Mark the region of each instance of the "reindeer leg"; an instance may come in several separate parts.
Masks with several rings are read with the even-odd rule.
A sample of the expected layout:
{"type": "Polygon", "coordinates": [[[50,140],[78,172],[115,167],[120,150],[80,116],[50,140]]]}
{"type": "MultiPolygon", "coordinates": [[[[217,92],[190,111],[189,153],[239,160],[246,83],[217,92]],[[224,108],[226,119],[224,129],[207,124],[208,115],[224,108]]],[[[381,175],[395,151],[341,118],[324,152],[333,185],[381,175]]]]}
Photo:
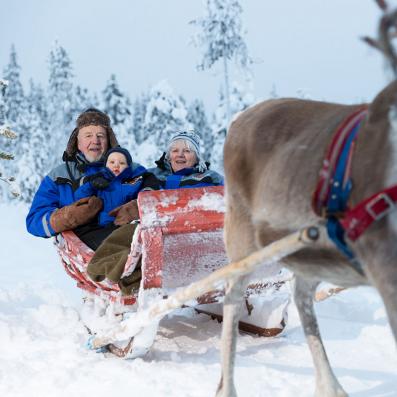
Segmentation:
{"type": "Polygon", "coordinates": [[[316,376],[316,386],[315,397],[348,397],[346,393],[338,382],[330,366],[321,338],[313,304],[313,298],[318,282],[308,281],[296,275],[294,297],[295,295],[295,302],[297,307],[309,348],[311,352],[315,368],[316,376]]]}
{"type": "Polygon", "coordinates": [[[222,341],[221,350],[222,376],[217,390],[216,397],[238,397],[234,386],[234,371],[236,347],[238,332],[238,324],[244,299],[244,293],[247,286],[247,277],[241,277],[243,278],[234,279],[228,282],[226,287],[223,311],[222,341]]]}
{"type": "MultiPolygon", "coordinates": [[[[373,285],[378,291],[384,303],[391,330],[394,336],[395,341],[397,342],[397,283],[396,262],[397,254],[384,258],[385,254],[380,253],[377,255],[373,256],[367,266],[366,272],[373,285]]],[[[389,247],[393,247],[394,242],[389,242],[389,246],[382,247],[383,249],[383,253],[390,251],[389,247]]]]}
{"type": "MultiPolygon", "coordinates": [[[[222,374],[217,390],[216,397],[235,397],[237,396],[233,381],[236,346],[238,334],[238,323],[244,300],[244,294],[247,287],[248,277],[232,278],[226,283],[223,310],[221,357],[222,374]]],[[[225,233],[225,244],[228,257],[232,261],[241,260],[256,250],[255,235],[249,211],[243,205],[238,194],[228,192],[228,196],[226,200],[227,206],[224,229],[225,233]]]]}

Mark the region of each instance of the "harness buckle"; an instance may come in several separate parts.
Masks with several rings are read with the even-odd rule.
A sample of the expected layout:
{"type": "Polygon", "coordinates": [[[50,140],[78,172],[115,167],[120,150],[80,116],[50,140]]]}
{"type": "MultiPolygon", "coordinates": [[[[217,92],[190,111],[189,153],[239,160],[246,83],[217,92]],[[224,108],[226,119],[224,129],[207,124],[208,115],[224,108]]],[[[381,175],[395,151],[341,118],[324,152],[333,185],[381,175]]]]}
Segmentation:
{"type": "Polygon", "coordinates": [[[365,207],[367,211],[374,220],[377,221],[381,219],[385,216],[389,214],[391,212],[395,210],[396,206],[393,200],[385,193],[380,193],[380,194],[367,203],[365,207]],[[374,208],[377,204],[379,204],[382,200],[386,206],[384,210],[379,213],[376,212],[374,208]]]}

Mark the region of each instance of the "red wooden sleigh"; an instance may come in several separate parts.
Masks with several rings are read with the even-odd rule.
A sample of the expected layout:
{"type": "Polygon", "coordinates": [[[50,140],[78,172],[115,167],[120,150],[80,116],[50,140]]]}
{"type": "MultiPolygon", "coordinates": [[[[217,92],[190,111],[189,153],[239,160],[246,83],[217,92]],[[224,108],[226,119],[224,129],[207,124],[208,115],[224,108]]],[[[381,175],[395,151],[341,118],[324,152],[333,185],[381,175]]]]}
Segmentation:
{"type": "MultiPolygon", "coordinates": [[[[141,221],[136,230],[130,253],[123,276],[131,273],[142,254],[142,287],[146,289],[153,288],[176,288],[196,280],[227,263],[222,235],[224,211],[223,196],[223,187],[207,187],[203,188],[143,192],[139,194],[138,201],[141,221]]],[[[67,231],[56,237],[56,245],[63,265],[67,273],[77,281],[77,286],[88,292],[107,297],[112,301],[130,305],[135,303],[136,296],[122,296],[118,285],[107,280],[100,282],[94,282],[87,275],[86,268],[94,252],[88,247],[71,231],[67,231]]]]}
{"type": "MultiPolygon", "coordinates": [[[[132,273],[141,258],[142,279],[140,290],[153,290],[165,297],[176,288],[186,286],[205,277],[210,273],[228,263],[223,242],[223,227],[225,207],[223,197],[223,187],[205,187],[199,188],[141,192],[138,197],[138,205],[140,213],[140,222],[135,230],[130,253],[124,270],[123,277],[132,273]]],[[[67,273],[77,281],[77,286],[89,293],[101,296],[112,302],[130,305],[137,303],[138,293],[130,296],[122,296],[118,285],[107,280],[100,282],[94,282],[87,276],[86,269],[93,254],[92,250],[79,240],[73,232],[67,231],[56,238],[56,245],[63,265],[67,273]]],[[[240,328],[246,331],[267,336],[278,334],[282,329],[269,329],[243,322],[240,328]]],[[[197,298],[195,304],[200,305],[218,302],[224,294],[221,289],[197,298]]],[[[268,288],[277,288],[279,283],[254,282],[247,290],[247,296],[257,294],[268,288]]],[[[201,311],[221,320],[220,310],[208,310],[208,306],[201,306],[201,311]]]]}

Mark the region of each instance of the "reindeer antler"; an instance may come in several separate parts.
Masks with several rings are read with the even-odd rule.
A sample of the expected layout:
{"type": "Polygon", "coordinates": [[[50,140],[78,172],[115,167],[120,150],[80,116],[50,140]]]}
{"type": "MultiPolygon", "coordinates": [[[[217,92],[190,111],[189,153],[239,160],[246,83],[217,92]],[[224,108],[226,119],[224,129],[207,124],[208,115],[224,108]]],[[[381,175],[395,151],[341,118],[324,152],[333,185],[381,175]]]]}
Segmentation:
{"type": "Polygon", "coordinates": [[[378,39],[373,39],[369,37],[364,37],[362,38],[366,43],[380,51],[386,58],[389,62],[395,76],[397,79],[397,55],[391,41],[393,38],[397,37],[397,9],[393,11],[389,12],[388,10],[389,8],[387,2],[384,0],[375,0],[378,6],[382,9],[384,13],[380,21],[378,31],[378,39]]]}
{"type": "Polygon", "coordinates": [[[379,7],[385,12],[387,11],[388,7],[387,2],[384,0],[375,0],[379,7]]]}

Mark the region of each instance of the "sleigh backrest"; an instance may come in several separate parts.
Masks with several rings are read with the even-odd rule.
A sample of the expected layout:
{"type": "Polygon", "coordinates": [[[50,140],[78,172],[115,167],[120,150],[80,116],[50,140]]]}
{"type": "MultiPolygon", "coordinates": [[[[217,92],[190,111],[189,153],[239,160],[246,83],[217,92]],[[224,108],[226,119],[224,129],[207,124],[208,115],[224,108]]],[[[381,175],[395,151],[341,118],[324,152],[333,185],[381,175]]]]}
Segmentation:
{"type": "Polygon", "coordinates": [[[138,204],[140,212],[140,236],[142,243],[142,262],[143,288],[174,288],[188,284],[199,279],[227,263],[223,240],[224,203],[223,198],[223,187],[204,187],[159,191],[149,191],[140,193],[138,197],[138,204]]]}

